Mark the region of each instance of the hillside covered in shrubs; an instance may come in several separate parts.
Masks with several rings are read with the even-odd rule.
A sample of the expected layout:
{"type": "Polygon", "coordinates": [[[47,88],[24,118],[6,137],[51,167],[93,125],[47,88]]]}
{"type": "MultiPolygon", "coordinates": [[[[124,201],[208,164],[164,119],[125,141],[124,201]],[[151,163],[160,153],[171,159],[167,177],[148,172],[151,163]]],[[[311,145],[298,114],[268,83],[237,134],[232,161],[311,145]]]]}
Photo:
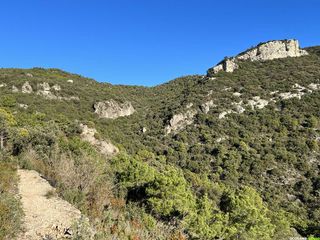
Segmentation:
{"type": "MultiPolygon", "coordinates": [[[[56,69],[0,69],[0,239],[12,239],[21,227],[23,216],[16,189],[16,168],[23,168],[37,170],[57,189],[60,196],[80,209],[89,219],[95,231],[95,239],[209,239],[278,240],[296,236],[320,236],[320,67],[320,46],[306,49],[310,55],[256,62],[243,61],[233,73],[220,72],[210,77],[206,75],[185,76],[156,87],[125,86],[102,83],[56,69]],[[94,104],[112,100],[120,104],[130,102],[134,109],[130,115],[112,119],[104,118],[95,113],[94,104]],[[101,146],[106,142],[114,145],[119,151],[114,154],[101,153],[101,146]],[[92,142],[83,137],[83,124],[95,130],[92,142]]],[[[87,239],[85,234],[74,239],[87,239]]]]}

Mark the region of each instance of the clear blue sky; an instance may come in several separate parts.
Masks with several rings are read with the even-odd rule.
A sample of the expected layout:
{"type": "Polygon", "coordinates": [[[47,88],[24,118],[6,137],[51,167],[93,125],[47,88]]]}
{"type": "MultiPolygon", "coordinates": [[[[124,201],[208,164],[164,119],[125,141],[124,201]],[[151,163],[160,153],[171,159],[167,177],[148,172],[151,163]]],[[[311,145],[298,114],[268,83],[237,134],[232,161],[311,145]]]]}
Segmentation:
{"type": "Polygon", "coordinates": [[[236,54],[260,42],[275,39],[298,38],[302,46],[320,45],[320,0],[231,0],[227,1],[201,0],[16,0],[1,1],[0,16],[0,67],[30,68],[35,67],[52,67],[83,75],[101,81],[117,84],[145,85],[150,86],[159,84],[183,75],[196,74],[204,74],[206,70],[224,57],[236,54]]]}

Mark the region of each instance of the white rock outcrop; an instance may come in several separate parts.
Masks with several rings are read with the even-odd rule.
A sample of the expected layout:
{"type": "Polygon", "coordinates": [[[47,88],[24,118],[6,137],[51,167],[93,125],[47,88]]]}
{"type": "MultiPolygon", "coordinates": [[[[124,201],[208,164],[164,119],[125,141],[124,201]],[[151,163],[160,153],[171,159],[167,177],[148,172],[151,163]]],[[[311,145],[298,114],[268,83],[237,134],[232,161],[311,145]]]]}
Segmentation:
{"type": "Polygon", "coordinates": [[[82,124],[80,124],[80,128],[82,129],[81,137],[83,140],[88,142],[97,148],[101,153],[105,155],[110,156],[117,154],[119,151],[119,149],[110,142],[103,140],[97,139],[96,136],[97,130],[94,128],[90,128],[86,125],[82,124]]]}
{"type": "Polygon", "coordinates": [[[250,49],[236,56],[237,57],[227,58],[222,61],[214,67],[208,70],[208,76],[213,75],[221,71],[232,72],[238,68],[238,62],[246,60],[247,61],[263,61],[276,59],[281,58],[294,57],[298,57],[308,55],[307,51],[300,48],[298,40],[290,39],[292,40],[279,40],[262,43],[253,48],[250,49]]]}
{"type": "Polygon", "coordinates": [[[18,104],[19,108],[26,109],[28,109],[29,106],[27,104],[23,104],[22,103],[18,104]]]}
{"type": "Polygon", "coordinates": [[[33,90],[29,82],[27,80],[22,86],[22,90],[21,88],[22,93],[28,93],[29,94],[33,92],[33,90]]]}
{"type": "Polygon", "coordinates": [[[127,116],[132,115],[135,111],[135,110],[130,102],[119,103],[111,99],[111,100],[104,101],[102,102],[98,102],[94,104],[95,113],[99,115],[102,118],[115,119],[119,117],[127,116]]]}
{"type": "Polygon", "coordinates": [[[243,107],[243,101],[241,101],[237,103],[232,103],[232,107],[233,106],[236,113],[240,114],[244,112],[245,112],[246,109],[243,107]]]}
{"type": "Polygon", "coordinates": [[[14,84],[12,87],[12,92],[14,93],[18,93],[19,91],[19,90],[14,84]]]}
{"type": "Polygon", "coordinates": [[[50,87],[49,83],[45,82],[41,83],[38,83],[37,86],[37,95],[39,95],[47,99],[52,100],[64,100],[69,101],[74,100],[78,101],[80,100],[78,96],[67,96],[65,97],[56,95],[50,90],[59,91],[61,90],[61,87],[58,85],[57,84],[50,87]]]}
{"type": "Polygon", "coordinates": [[[252,110],[257,109],[262,109],[268,105],[269,101],[264,99],[261,99],[260,96],[256,96],[254,97],[250,100],[248,100],[248,104],[251,108],[252,110]]]}
{"type": "Polygon", "coordinates": [[[215,105],[213,100],[209,100],[211,101],[208,101],[202,104],[200,108],[201,108],[202,112],[206,114],[210,111],[210,108],[215,107],[217,106],[215,105]]]}
{"type": "Polygon", "coordinates": [[[219,119],[223,119],[224,118],[229,114],[234,113],[234,111],[232,110],[228,110],[221,112],[218,117],[219,119]]]}
{"type": "Polygon", "coordinates": [[[24,74],[28,77],[32,78],[33,76],[33,74],[29,73],[24,74]]]}
{"type": "Polygon", "coordinates": [[[52,86],[52,89],[56,91],[60,91],[61,90],[61,86],[57,84],[56,84],[52,86]]]}
{"type": "Polygon", "coordinates": [[[53,100],[57,99],[57,95],[56,97],[51,91],[50,85],[46,82],[41,83],[37,84],[37,95],[40,95],[48,99],[53,100]]]}
{"type": "Polygon", "coordinates": [[[240,97],[242,94],[238,92],[234,92],[232,95],[236,97],[240,97]]]}
{"type": "Polygon", "coordinates": [[[319,84],[312,83],[308,85],[308,88],[312,90],[319,90],[320,88],[320,84],[319,84]]]}
{"type": "Polygon", "coordinates": [[[173,115],[173,116],[169,122],[169,124],[165,129],[166,134],[168,134],[172,132],[176,132],[193,123],[194,119],[193,119],[197,112],[196,110],[192,109],[191,109],[183,113],[181,113],[173,115]]]}

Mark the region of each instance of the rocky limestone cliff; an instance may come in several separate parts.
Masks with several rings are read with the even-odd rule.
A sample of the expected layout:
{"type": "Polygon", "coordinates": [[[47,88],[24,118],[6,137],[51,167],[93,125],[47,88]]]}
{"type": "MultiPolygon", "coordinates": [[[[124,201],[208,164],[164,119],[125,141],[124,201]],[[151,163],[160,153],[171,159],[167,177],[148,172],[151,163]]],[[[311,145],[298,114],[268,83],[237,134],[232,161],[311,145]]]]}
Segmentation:
{"type": "Polygon", "coordinates": [[[102,118],[104,118],[115,119],[119,117],[128,116],[134,113],[136,111],[135,110],[130,102],[119,103],[111,99],[111,100],[106,101],[102,102],[98,102],[94,104],[95,113],[96,113],[102,118]]]}
{"type": "Polygon", "coordinates": [[[262,43],[257,46],[246,51],[236,56],[231,58],[227,58],[219,63],[215,67],[208,69],[208,76],[211,76],[221,71],[232,72],[238,68],[238,62],[246,60],[249,61],[263,61],[276,59],[281,58],[294,57],[298,57],[308,55],[307,51],[300,48],[298,40],[279,40],[262,43]]]}

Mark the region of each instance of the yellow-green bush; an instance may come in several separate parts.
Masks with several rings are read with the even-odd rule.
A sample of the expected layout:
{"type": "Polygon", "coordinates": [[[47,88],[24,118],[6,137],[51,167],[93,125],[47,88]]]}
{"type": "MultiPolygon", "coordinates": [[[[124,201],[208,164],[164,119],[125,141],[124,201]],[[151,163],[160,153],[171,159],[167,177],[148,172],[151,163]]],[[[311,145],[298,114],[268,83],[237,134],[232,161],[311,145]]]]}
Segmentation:
{"type": "Polygon", "coordinates": [[[18,199],[16,195],[17,193],[16,186],[17,182],[16,169],[11,163],[0,162],[0,239],[12,239],[19,233],[21,222],[22,214],[22,210],[18,199]]]}

